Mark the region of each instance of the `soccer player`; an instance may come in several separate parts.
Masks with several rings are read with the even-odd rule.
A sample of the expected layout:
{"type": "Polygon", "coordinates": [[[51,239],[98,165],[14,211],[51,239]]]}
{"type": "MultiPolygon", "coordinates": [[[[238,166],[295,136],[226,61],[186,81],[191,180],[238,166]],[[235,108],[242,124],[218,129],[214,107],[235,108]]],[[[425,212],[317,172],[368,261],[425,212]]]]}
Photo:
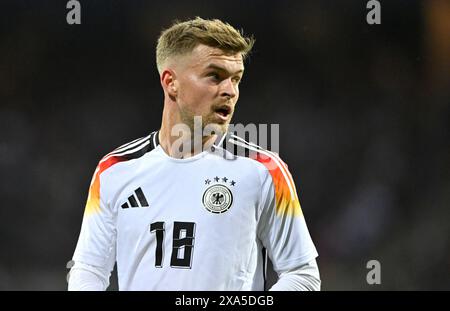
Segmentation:
{"type": "Polygon", "coordinates": [[[79,239],[73,257],[74,264],[70,272],[68,290],[105,290],[109,285],[110,274],[116,262],[120,290],[264,290],[266,262],[269,257],[279,278],[270,290],[320,290],[320,278],[316,261],[317,253],[307,228],[297,195],[293,179],[286,165],[277,155],[227,132],[239,95],[239,84],[244,72],[244,61],[255,41],[221,20],[208,20],[197,18],[183,22],[177,22],[161,33],[157,46],[157,65],[164,94],[164,107],[160,129],[120,147],[103,157],[96,168],[90,187],[79,239]],[[234,154],[227,146],[236,146],[252,152],[247,156],[234,154]],[[201,116],[200,138],[193,134],[199,128],[194,120],[201,116]]]}

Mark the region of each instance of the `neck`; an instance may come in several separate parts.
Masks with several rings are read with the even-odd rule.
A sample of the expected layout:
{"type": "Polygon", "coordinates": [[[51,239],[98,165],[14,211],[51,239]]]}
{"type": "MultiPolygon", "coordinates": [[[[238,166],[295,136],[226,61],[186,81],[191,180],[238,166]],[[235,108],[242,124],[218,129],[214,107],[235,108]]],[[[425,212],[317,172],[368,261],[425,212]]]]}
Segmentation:
{"type": "Polygon", "coordinates": [[[202,129],[194,130],[182,122],[176,113],[172,113],[167,109],[167,105],[165,105],[163,112],[162,124],[159,133],[159,139],[160,145],[169,156],[175,158],[188,158],[196,155],[211,147],[217,139],[217,135],[202,136],[202,129]],[[173,134],[171,130],[177,127],[173,134]]]}

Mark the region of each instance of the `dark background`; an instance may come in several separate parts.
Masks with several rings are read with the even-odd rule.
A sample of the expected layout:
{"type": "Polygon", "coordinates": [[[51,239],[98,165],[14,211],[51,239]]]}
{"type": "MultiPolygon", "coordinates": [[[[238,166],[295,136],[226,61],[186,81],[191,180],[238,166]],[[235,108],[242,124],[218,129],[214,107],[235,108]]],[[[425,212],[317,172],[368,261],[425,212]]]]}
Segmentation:
{"type": "Polygon", "coordinates": [[[381,1],[381,25],[367,25],[366,1],[103,1],[81,1],[81,25],[67,25],[66,20],[66,1],[16,1],[0,2],[0,290],[65,290],[66,262],[71,259],[77,240],[91,176],[99,159],[116,147],[159,128],[163,99],[155,63],[155,43],[160,31],[174,20],[198,16],[222,19],[256,37],[254,52],[247,63],[234,123],[280,123],[280,153],[294,176],[310,231],[320,254],[318,259],[324,290],[407,290],[450,289],[450,229],[449,225],[450,179],[450,0],[416,1],[381,1]],[[372,259],[380,260],[382,285],[368,285],[366,263],[372,259]]]}

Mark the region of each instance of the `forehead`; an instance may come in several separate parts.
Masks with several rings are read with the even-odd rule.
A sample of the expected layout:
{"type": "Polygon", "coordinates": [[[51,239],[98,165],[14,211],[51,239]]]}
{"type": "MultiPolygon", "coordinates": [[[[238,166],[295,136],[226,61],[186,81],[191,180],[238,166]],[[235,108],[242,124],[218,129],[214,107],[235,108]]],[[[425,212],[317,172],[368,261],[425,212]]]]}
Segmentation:
{"type": "Polygon", "coordinates": [[[186,63],[187,67],[195,69],[202,69],[206,68],[212,64],[219,65],[232,72],[244,70],[244,66],[242,57],[242,53],[227,53],[220,49],[200,44],[194,48],[194,50],[190,53],[186,59],[186,63]]]}

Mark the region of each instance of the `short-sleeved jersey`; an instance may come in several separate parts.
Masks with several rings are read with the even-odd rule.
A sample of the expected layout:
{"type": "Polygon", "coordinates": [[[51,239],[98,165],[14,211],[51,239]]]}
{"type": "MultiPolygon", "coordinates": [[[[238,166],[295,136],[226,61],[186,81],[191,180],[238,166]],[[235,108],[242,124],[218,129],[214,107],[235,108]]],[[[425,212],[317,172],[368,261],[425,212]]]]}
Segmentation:
{"type": "Polygon", "coordinates": [[[314,259],[317,253],[307,228],[291,174],[277,155],[229,134],[225,135],[219,144],[190,158],[178,159],[168,156],[159,144],[157,131],[148,136],[124,145],[107,155],[100,161],[92,179],[80,234],[73,260],[108,269],[116,262],[120,290],[264,290],[265,250],[270,258],[276,271],[281,272],[296,268],[314,259]],[[249,156],[237,156],[224,148],[225,143],[252,151],[249,156]]]}

